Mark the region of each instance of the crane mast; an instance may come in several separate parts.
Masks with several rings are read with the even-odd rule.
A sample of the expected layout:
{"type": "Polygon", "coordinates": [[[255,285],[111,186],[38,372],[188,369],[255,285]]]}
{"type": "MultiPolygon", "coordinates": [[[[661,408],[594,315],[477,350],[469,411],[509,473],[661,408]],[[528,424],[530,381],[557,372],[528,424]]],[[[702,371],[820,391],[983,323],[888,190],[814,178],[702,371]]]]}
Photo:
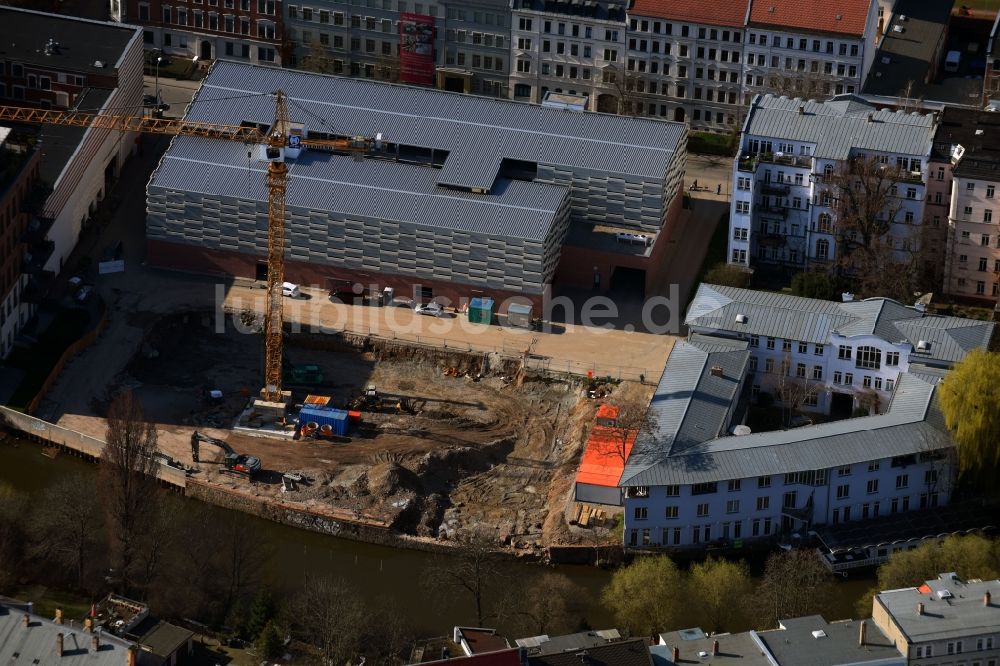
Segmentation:
{"type": "MultiPolygon", "coordinates": [[[[285,95],[280,89],[274,93],[275,101],[274,121],[267,136],[255,126],[241,126],[176,119],[152,118],[141,116],[73,111],[59,111],[0,105],[0,121],[71,126],[174,136],[191,136],[264,145],[269,164],[267,173],[268,193],[267,295],[264,317],[264,334],[265,350],[263,399],[272,402],[282,402],[283,308],[285,209],[288,169],[284,156],[291,128],[285,95]]],[[[334,139],[301,139],[301,147],[359,153],[368,152],[381,136],[374,138],[358,136],[334,139]]]]}
{"type": "Polygon", "coordinates": [[[282,359],[283,355],[283,304],[285,213],[285,200],[288,170],[283,158],[283,150],[287,144],[289,123],[283,92],[277,91],[275,118],[267,141],[268,171],[269,210],[267,272],[267,298],[264,323],[265,358],[263,399],[273,402],[281,402],[282,359]]]}

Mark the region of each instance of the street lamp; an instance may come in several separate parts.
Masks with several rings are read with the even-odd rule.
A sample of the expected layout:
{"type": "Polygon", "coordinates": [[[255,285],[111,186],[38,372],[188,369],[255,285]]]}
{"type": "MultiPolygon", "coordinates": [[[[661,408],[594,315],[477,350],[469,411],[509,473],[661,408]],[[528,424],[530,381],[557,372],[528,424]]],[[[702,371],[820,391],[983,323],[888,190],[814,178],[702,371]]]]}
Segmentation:
{"type": "Polygon", "coordinates": [[[154,87],[157,107],[160,103],[160,93],[158,83],[158,72],[160,64],[162,60],[162,56],[158,56],[156,60],[155,75],[155,83],[154,87]]]}

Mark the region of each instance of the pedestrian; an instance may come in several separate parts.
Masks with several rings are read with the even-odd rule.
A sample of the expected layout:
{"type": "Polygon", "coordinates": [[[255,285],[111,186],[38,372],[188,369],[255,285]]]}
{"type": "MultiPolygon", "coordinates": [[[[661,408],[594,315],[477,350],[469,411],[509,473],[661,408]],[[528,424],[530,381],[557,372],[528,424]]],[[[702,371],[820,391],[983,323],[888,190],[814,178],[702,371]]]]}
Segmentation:
{"type": "Polygon", "coordinates": [[[721,195],[721,183],[717,185],[717,195],[721,195]]]}
{"type": "Polygon", "coordinates": [[[692,189],[697,190],[698,186],[698,182],[696,178],[693,183],[692,189]]]}

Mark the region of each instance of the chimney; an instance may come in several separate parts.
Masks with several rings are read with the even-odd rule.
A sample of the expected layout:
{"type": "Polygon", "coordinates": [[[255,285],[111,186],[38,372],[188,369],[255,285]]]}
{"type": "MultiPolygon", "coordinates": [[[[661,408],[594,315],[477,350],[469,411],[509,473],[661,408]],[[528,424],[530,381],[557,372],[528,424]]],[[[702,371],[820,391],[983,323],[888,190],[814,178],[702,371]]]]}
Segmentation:
{"type": "Polygon", "coordinates": [[[59,632],[56,636],[56,657],[63,657],[64,645],[64,634],[59,632]]]}
{"type": "Polygon", "coordinates": [[[24,613],[23,618],[23,626],[26,628],[30,626],[30,614],[28,613],[24,613]]]}
{"type": "Polygon", "coordinates": [[[988,590],[984,592],[983,599],[983,605],[987,607],[991,606],[991,592],[988,590]]]}
{"type": "Polygon", "coordinates": [[[673,646],[671,653],[671,658],[673,663],[678,663],[680,659],[679,648],[673,646]]]}
{"type": "Polygon", "coordinates": [[[711,376],[716,377],[723,377],[723,368],[720,366],[713,366],[710,371],[711,372],[711,376]]]}
{"type": "Polygon", "coordinates": [[[717,640],[713,640],[712,649],[712,655],[714,656],[718,656],[719,654],[719,641],[716,639],[717,640]]]}
{"type": "Polygon", "coordinates": [[[134,645],[130,645],[127,651],[126,656],[126,666],[136,666],[136,659],[137,657],[136,652],[136,648],[134,645]]]}
{"type": "Polygon", "coordinates": [[[63,625],[63,619],[62,615],[63,613],[61,608],[57,608],[55,611],[54,623],[58,625],[63,625]]]}
{"type": "Polygon", "coordinates": [[[873,113],[868,113],[867,116],[867,122],[870,123],[874,122],[874,118],[873,113]]]}
{"type": "Polygon", "coordinates": [[[924,605],[922,602],[918,602],[916,607],[916,611],[918,615],[922,616],[924,613],[924,605]]]}
{"type": "Polygon", "coordinates": [[[96,653],[100,650],[100,638],[98,634],[93,634],[91,638],[91,647],[92,651],[96,653]]]}
{"type": "Polygon", "coordinates": [[[804,115],[805,113],[805,107],[804,105],[800,105],[798,108],[798,111],[799,115],[804,115]]]}
{"type": "Polygon", "coordinates": [[[866,634],[867,628],[866,621],[862,620],[859,625],[859,646],[865,646],[866,642],[866,634]]]}

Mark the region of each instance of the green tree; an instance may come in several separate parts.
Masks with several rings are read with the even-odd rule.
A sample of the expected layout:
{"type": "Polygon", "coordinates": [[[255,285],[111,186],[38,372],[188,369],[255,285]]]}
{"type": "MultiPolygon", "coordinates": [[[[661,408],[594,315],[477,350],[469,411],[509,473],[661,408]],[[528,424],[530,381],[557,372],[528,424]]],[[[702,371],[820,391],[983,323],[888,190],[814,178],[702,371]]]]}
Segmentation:
{"type": "Polygon", "coordinates": [[[269,588],[262,586],[258,591],[252,602],[250,609],[246,627],[246,633],[248,638],[253,639],[257,638],[270,621],[275,617],[277,611],[274,600],[269,588]]]}
{"type": "Polygon", "coordinates": [[[749,570],[745,562],[735,562],[710,557],[704,562],[692,564],[688,577],[688,597],[691,601],[690,608],[694,609],[699,621],[699,626],[711,632],[730,631],[742,616],[742,602],[749,597],[753,587],[749,570]]]}
{"type": "Polygon", "coordinates": [[[265,659],[269,661],[280,657],[283,649],[283,641],[280,633],[274,622],[268,620],[255,642],[255,646],[258,658],[265,659]]]}
{"type": "Polygon", "coordinates": [[[767,559],[763,576],[754,601],[754,622],[761,629],[771,629],[776,627],[779,620],[821,613],[825,601],[829,598],[834,582],[833,574],[820,560],[812,550],[790,550],[773,553],[767,559]]]}
{"type": "Polygon", "coordinates": [[[960,470],[981,478],[995,478],[997,468],[1000,463],[1000,355],[983,350],[974,350],[950,372],[941,385],[939,401],[946,423],[955,440],[960,470]]]}
{"type": "Polygon", "coordinates": [[[836,285],[828,273],[813,271],[808,271],[795,274],[791,283],[791,290],[793,295],[817,299],[832,300],[838,297],[836,285]]]}
{"type": "Polygon", "coordinates": [[[707,283],[733,287],[746,288],[750,286],[750,272],[738,266],[721,262],[714,265],[706,273],[703,281],[707,283]]]}
{"type": "Polygon", "coordinates": [[[633,635],[648,635],[675,628],[683,622],[689,608],[676,601],[684,598],[686,583],[684,576],[669,557],[663,555],[654,557],[640,557],[627,566],[619,569],[614,573],[610,582],[602,591],[602,601],[613,612],[620,627],[633,635]]]}
{"type": "Polygon", "coordinates": [[[880,590],[884,590],[918,586],[927,580],[935,578],[940,572],[956,572],[960,577],[971,578],[994,579],[1000,577],[1000,541],[989,539],[980,535],[948,536],[943,541],[927,543],[913,550],[901,551],[893,554],[888,561],[880,566],[877,573],[877,584],[858,604],[858,612],[871,613],[872,596],[880,590]]]}

